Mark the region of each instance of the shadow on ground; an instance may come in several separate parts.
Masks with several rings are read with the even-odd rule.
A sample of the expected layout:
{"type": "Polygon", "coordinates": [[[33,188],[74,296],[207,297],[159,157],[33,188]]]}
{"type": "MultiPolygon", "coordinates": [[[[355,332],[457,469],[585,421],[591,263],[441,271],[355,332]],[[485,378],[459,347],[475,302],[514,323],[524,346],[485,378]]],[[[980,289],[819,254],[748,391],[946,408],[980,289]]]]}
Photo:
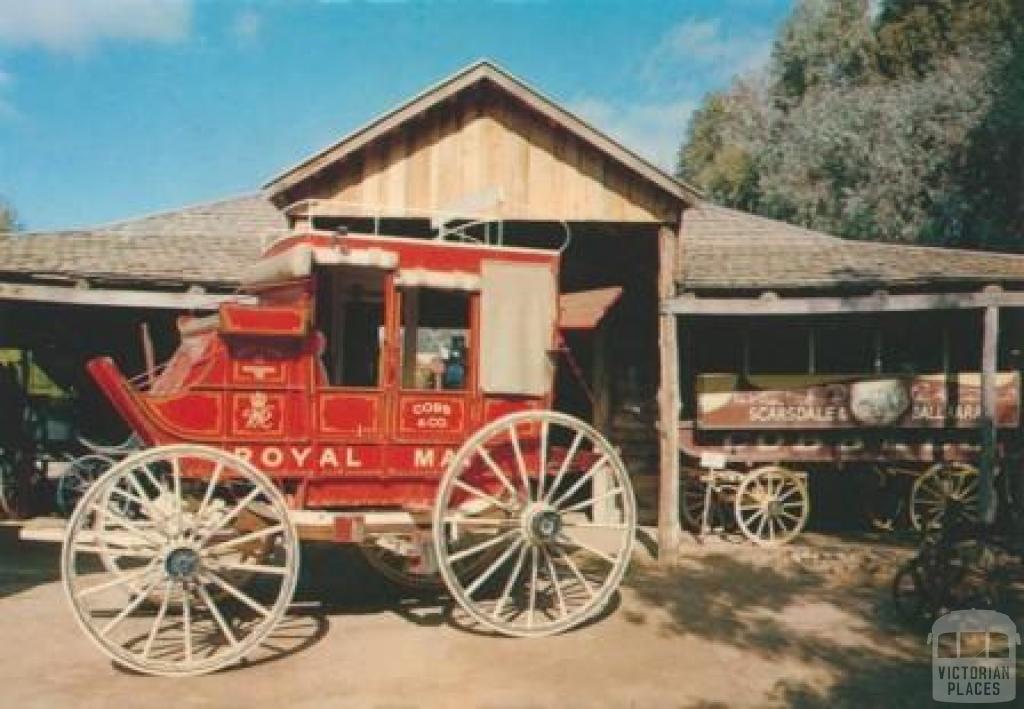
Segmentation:
{"type": "Polygon", "coordinates": [[[37,542],[23,542],[18,539],[19,526],[1,526],[0,531],[0,557],[3,561],[0,565],[0,599],[31,589],[36,586],[59,581],[60,544],[37,542]]]}
{"type": "MultiPolygon", "coordinates": [[[[845,559],[843,553],[825,553],[828,563],[805,564],[793,559],[821,558],[821,542],[806,547],[783,550],[729,549],[722,551],[706,550],[695,556],[685,554],[675,566],[666,568],[649,565],[635,567],[624,582],[639,601],[626,611],[625,620],[640,624],[653,624],[660,635],[695,638],[708,643],[709,651],[726,656],[733,650],[774,663],[785,680],[778,680],[764,705],[808,707],[920,707],[931,702],[931,666],[925,631],[905,627],[889,600],[888,581],[901,555],[875,551],[869,557],[845,559]],[[782,670],[796,662],[810,668],[813,679],[794,681],[792,672],[782,670]]],[[[742,684],[745,667],[737,666],[737,682],[742,684]]]]}

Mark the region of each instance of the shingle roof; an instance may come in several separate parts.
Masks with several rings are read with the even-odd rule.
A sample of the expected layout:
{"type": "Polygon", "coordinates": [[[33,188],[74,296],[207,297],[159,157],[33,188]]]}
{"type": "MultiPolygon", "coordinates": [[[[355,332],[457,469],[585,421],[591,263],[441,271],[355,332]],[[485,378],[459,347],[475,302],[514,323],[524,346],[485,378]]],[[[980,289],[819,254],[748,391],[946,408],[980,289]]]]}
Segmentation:
{"type": "MultiPolygon", "coordinates": [[[[681,291],[761,290],[859,290],[887,287],[923,288],[965,283],[1024,286],[1024,256],[986,252],[885,244],[847,240],[707,203],[685,211],[677,279],[681,291]]],[[[239,283],[242,267],[257,258],[266,242],[287,232],[286,218],[261,195],[247,195],[93,228],[55,232],[31,232],[0,238],[0,280],[31,278],[86,279],[149,287],[197,284],[230,289],[239,283]]]]}
{"type": "Polygon", "coordinates": [[[228,287],[239,283],[241,266],[257,258],[266,241],[287,232],[286,218],[261,195],[246,195],[92,228],[52,232],[30,232],[0,237],[0,279],[7,274],[30,275],[34,278],[82,279],[157,284],[196,284],[228,287]]]}
{"type": "Polygon", "coordinates": [[[1024,256],[990,252],[877,243],[844,239],[743,212],[705,203],[684,212],[680,257],[677,269],[677,283],[682,290],[859,290],[883,287],[936,287],[957,284],[981,284],[1024,285],[1024,256]]]}

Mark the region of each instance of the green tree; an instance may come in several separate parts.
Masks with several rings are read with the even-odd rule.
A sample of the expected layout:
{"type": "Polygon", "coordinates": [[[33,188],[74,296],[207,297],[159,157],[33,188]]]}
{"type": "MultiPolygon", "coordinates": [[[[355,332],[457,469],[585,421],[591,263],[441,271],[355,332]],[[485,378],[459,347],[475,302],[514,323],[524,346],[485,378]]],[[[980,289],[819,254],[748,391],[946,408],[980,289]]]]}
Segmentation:
{"type": "Polygon", "coordinates": [[[850,237],[1024,250],[1024,23],[1024,4],[1019,0],[883,0],[876,8],[866,0],[801,0],[779,33],[761,90],[751,77],[737,78],[730,87],[708,96],[693,118],[679,156],[679,174],[702,186],[715,201],[850,237]]]}

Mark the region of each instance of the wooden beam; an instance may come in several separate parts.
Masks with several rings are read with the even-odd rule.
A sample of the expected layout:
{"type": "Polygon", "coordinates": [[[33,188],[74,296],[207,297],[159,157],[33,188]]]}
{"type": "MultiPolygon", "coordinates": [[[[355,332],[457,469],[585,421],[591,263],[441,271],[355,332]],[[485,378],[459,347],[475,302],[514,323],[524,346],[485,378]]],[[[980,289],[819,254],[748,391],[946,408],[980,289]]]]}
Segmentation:
{"type": "Polygon", "coordinates": [[[180,292],[161,292],[134,290],[121,290],[33,284],[0,283],[0,300],[29,301],[78,305],[91,305],[182,310],[213,310],[223,301],[236,298],[236,295],[180,292]]]}
{"type": "MultiPolygon", "coordinates": [[[[658,526],[658,561],[664,563],[671,562],[677,553],[680,540],[679,497],[679,389],[677,319],[673,314],[662,312],[659,316],[659,345],[660,383],[657,398],[659,414],[658,421],[659,451],[658,526]]],[[[662,227],[659,231],[659,299],[663,302],[673,295],[678,238],[678,227],[662,227]]]]}
{"type": "Polygon", "coordinates": [[[997,435],[995,423],[997,406],[996,381],[999,326],[999,308],[989,305],[984,312],[982,352],[981,395],[982,415],[980,423],[982,448],[979,493],[979,520],[984,524],[992,524],[995,520],[997,502],[994,487],[997,435]]]}
{"type": "Polygon", "coordinates": [[[679,315],[799,315],[936,310],[974,309],[992,306],[1024,307],[1024,292],[986,290],[980,292],[919,294],[895,294],[877,293],[872,295],[843,297],[825,296],[754,298],[704,298],[691,295],[678,296],[662,303],[662,312],[679,315]]]}

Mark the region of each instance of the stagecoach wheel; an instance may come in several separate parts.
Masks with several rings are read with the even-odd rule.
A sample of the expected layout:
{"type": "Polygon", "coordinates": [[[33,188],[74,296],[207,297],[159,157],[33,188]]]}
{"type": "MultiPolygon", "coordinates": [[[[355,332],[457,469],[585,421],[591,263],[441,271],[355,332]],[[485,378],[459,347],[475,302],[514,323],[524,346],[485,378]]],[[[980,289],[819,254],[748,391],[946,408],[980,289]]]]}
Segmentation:
{"type": "Polygon", "coordinates": [[[106,456],[98,454],[86,454],[71,461],[58,480],[55,498],[57,509],[62,513],[69,516],[87,489],[107,470],[114,464],[113,460],[106,456]]]}
{"type": "Polygon", "coordinates": [[[594,428],[571,416],[549,411],[528,411],[507,415],[483,427],[458,450],[440,485],[432,523],[438,568],[453,598],[475,621],[502,634],[521,637],[549,635],[571,629],[602,611],[617,588],[630,560],[636,524],[636,504],[628,475],[616,451],[594,428]]]}
{"type": "Polygon", "coordinates": [[[62,551],[62,581],[66,596],[83,631],[111,659],[134,670],[154,675],[175,676],[205,674],[238,661],[270,634],[287,610],[298,578],[298,539],[283,496],[261,472],[229,453],[201,446],[175,445],[145,450],[116,464],[85,492],[69,522],[62,551]],[[121,498],[132,510],[127,513],[110,502],[121,498]],[[251,579],[244,586],[238,575],[251,579]]]}
{"type": "Polygon", "coordinates": [[[802,477],[784,468],[776,466],[766,466],[752,471],[744,476],[737,488],[734,504],[736,520],[743,534],[756,544],[763,546],[781,545],[789,542],[801,532],[807,521],[810,509],[808,492],[802,477]]]}
{"type": "Polygon", "coordinates": [[[963,463],[939,463],[931,467],[915,480],[911,490],[910,503],[910,520],[914,529],[920,531],[929,519],[932,526],[940,526],[943,513],[951,499],[961,503],[963,514],[967,521],[975,521],[977,517],[979,472],[976,467],[963,463]]]}
{"type": "Polygon", "coordinates": [[[698,532],[702,531],[706,498],[707,484],[700,479],[700,473],[682,472],[680,510],[683,521],[689,530],[698,532]]]}
{"type": "Polygon", "coordinates": [[[434,591],[443,587],[443,580],[436,571],[421,571],[417,569],[418,563],[414,550],[410,553],[414,543],[410,536],[397,534],[359,546],[360,550],[369,565],[392,583],[415,590],[434,591]]]}

